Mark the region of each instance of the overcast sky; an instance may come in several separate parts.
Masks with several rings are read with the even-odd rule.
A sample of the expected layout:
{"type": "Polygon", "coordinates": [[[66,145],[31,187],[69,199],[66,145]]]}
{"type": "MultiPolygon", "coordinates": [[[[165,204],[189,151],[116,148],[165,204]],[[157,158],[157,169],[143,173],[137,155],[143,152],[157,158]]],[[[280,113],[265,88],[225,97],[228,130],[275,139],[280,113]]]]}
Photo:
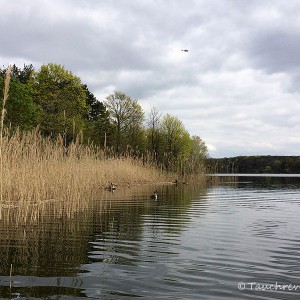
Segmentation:
{"type": "Polygon", "coordinates": [[[124,92],[130,97],[138,100],[146,114],[153,105],[163,114],[169,113],[179,118],[191,135],[198,135],[207,143],[211,157],[229,157],[239,155],[300,155],[300,0],[133,0],[0,0],[1,7],[0,30],[1,43],[0,50],[0,62],[2,67],[14,63],[20,67],[32,63],[37,70],[41,65],[52,62],[63,65],[82,80],[100,101],[116,90],[124,92]]]}

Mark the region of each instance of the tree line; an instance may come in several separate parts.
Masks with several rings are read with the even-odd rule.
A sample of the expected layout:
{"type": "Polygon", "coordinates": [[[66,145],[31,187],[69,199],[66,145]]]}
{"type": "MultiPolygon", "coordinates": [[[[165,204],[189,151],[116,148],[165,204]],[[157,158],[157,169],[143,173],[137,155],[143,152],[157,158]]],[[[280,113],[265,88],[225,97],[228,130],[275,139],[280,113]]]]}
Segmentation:
{"type": "MultiPolygon", "coordinates": [[[[154,106],[147,117],[137,99],[133,99],[122,91],[116,91],[106,97],[103,101],[99,101],[78,76],[67,70],[64,66],[50,63],[41,66],[40,70],[35,70],[33,65],[25,65],[22,69],[13,64],[11,75],[9,98],[6,104],[6,110],[5,125],[12,130],[18,129],[22,131],[27,131],[38,127],[42,135],[54,138],[61,137],[66,146],[79,138],[81,143],[98,145],[106,155],[115,156],[128,156],[149,161],[164,170],[179,172],[183,175],[187,174],[203,172],[203,162],[207,155],[207,148],[204,141],[198,136],[190,136],[181,120],[170,114],[162,115],[154,106]]],[[[3,98],[3,91],[6,68],[0,69],[0,105],[3,98]]]]}
{"type": "Polygon", "coordinates": [[[264,173],[275,174],[300,174],[300,156],[237,156],[239,157],[223,158],[215,159],[211,158],[207,160],[207,167],[210,173],[241,173],[260,174],[264,173]]]}

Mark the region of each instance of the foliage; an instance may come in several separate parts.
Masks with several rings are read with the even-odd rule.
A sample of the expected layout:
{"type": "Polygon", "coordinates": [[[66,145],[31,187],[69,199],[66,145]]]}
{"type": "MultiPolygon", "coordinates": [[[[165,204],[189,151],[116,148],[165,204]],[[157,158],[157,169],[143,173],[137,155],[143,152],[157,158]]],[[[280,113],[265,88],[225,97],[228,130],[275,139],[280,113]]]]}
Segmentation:
{"type": "MultiPolygon", "coordinates": [[[[30,80],[34,71],[33,64],[27,65],[24,64],[23,69],[19,68],[18,68],[15,64],[11,66],[11,77],[17,79],[22,83],[25,84],[29,83],[30,80]]],[[[7,68],[2,68],[4,69],[0,69],[0,73],[4,78],[7,68]]]]}
{"type": "Polygon", "coordinates": [[[94,94],[89,91],[87,85],[82,85],[86,95],[86,104],[89,109],[88,114],[85,116],[86,128],[84,136],[92,141],[98,145],[102,145],[105,147],[107,143],[111,144],[112,142],[111,140],[107,140],[107,136],[110,137],[112,129],[109,118],[109,114],[106,108],[102,102],[98,101],[94,94]]]}
{"type": "Polygon", "coordinates": [[[41,66],[40,71],[34,74],[34,82],[33,80],[35,94],[34,97],[35,101],[42,109],[40,126],[41,132],[45,135],[50,135],[55,137],[61,134],[67,143],[73,140],[76,135],[85,128],[84,118],[88,113],[88,108],[86,102],[86,95],[79,78],[68,71],[61,65],[51,64],[41,66]]]}
{"type": "Polygon", "coordinates": [[[207,148],[204,141],[198,136],[192,136],[192,137],[189,142],[190,143],[189,147],[189,151],[187,156],[186,159],[186,164],[185,168],[186,168],[185,172],[189,174],[194,174],[205,169],[204,166],[204,162],[206,158],[208,153],[207,148]]]}
{"type": "MultiPolygon", "coordinates": [[[[42,134],[53,139],[62,137],[64,147],[70,145],[79,135],[81,143],[99,145],[107,156],[129,156],[135,159],[142,159],[144,164],[149,163],[169,172],[177,172],[183,176],[193,173],[204,173],[203,161],[208,153],[204,142],[197,136],[191,136],[185,128],[181,120],[169,114],[163,115],[153,106],[144,126],[144,113],[141,106],[137,100],[130,97],[123,92],[117,91],[107,97],[104,102],[100,102],[90,90],[87,85],[82,84],[81,79],[60,65],[50,63],[43,66],[36,72],[32,65],[26,65],[21,69],[14,65],[12,71],[9,98],[7,105],[6,125],[23,131],[27,131],[37,126],[42,134]]],[[[4,82],[5,69],[0,69],[0,87],[2,93],[4,82]]]]}
{"type": "Polygon", "coordinates": [[[129,144],[135,150],[141,140],[142,132],[142,125],[144,118],[144,114],[141,107],[138,103],[138,101],[132,99],[124,93],[119,91],[115,91],[115,92],[107,97],[104,103],[110,115],[110,117],[114,130],[114,146],[118,155],[125,152],[129,144]]]}
{"type": "MultiPolygon", "coordinates": [[[[32,70],[30,66],[24,66],[23,70],[19,69],[14,65],[12,68],[10,84],[9,95],[9,101],[7,101],[6,108],[5,124],[10,126],[14,128],[18,127],[23,130],[30,130],[38,124],[39,116],[40,111],[38,105],[35,104],[33,100],[33,89],[30,80],[31,72],[32,70]]],[[[0,70],[0,104],[3,98],[4,76],[6,69],[0,70]]]]}
{"type": "Polygon", "coordinates": [[[179,158],[183,158],[186,156],[188,149],[187,150],[189,139],[189,134],[185,129],[182,121],[175,117],[167,113],[164,117],[161,123],[161,128],[160,130],[162,137],[163,142],[161,151],[164,155],[164,164],[167,170],[172,169],[176,166],[179,158]]]}
{"type": "Polygon", "coordinates": [[[197,136],[190,137],[181,120],[174,116],[168,114],[161,118],[161,116],[156,108],[152,108],[147,122],[148,128],[148,147],[156,161],[162,168],[168,171],[174,171],[184,176],[188,174],[203,172],[203,161],[207,154],[207,149],[204,142],[197,136]]]}

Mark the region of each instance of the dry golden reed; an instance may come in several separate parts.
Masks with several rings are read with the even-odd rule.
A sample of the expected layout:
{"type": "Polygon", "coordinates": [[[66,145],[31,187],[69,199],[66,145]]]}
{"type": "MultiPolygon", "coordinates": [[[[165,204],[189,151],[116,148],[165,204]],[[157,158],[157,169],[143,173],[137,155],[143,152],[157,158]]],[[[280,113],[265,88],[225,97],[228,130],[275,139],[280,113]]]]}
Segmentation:
{"type": "Polygon", "coordinates": [[[0,120],[0,220],[25,222],[29,220],[39,220],[40,215],[46,213],[50,210],[59,216],[66,215],[70,217],[85,207],[93,195],[102,190],[112,182],[121,184],[161,181],[166,180],[165,176],[155,168],[151,167],[129,157],[109,159],[104,156],[103,151],[96,147],[83,145],[77,141],[66,147],[61,136],[56,141],[42,137],[38,130],[26,132],[4,130],[5,106],[9,96],[9,87],[11,71],[11,67],[8,67],[5,79],[0,120]]]}
{"type": "MultiPolygon", "coordinates": [[[[9,66],[6,71],[4,87],[3,94],[2,105],[0,119],[0,204],[2,203],[3,199],[3,186],[2,182],[3,174],[3,167],[2,148],[2,142],[3,134],[4,122],[5,114],[6,112],[5,107],[8,97],[10,80],[12,67],[10,66],[9,66]]],[[[1,217],[1,207],[0,209],[0,219],[1,217]]]]}
{"type": "Polygon", "coordinates": [[[84,206],[84,201],[113,182],[120,186],[129,184],[162,181],[167,181],[166,176],[151,166],[143,165],[140,161],[129,158],[105,158],[100,149],[93,146],[85,146],[77,142],[71,144],[67,147],[64,146],[63,139],[59,138],[55,141],[41,136],[38,130],[24,133],[17,131],[10,133],[7,129],[3,135],[1,147],[2,151],[2,200],[0,206],[2,212],[12,209],[17,209],[23,218],[34,215],[37,206],[49,205],[49,203],[60,203],[68,214],[80,207],[84,206]]]}

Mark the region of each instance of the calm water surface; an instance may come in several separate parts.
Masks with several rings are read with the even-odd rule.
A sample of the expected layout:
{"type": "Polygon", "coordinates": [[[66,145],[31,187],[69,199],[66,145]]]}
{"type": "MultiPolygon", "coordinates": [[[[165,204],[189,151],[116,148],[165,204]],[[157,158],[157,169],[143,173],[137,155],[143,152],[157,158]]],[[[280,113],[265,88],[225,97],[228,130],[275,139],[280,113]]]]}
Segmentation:
{"type": "Polygon", "coordinates": [[[63,218],[51,215],[35,224],[24,226],[0,223],[0,297],[7,299],[128,299],[136,298],[151,299],[300,299],[300,178],[239,177],[236,182],[223,180],[220,184],[204,188],[196,185],[137,187],[105,194],[106,201],[96,200],[85,210],[72,219],[63,218]],[[156,188],[159,192],[158,201],[150,200],[149,196],[156,188]],[[12,277],[9,276],[12,264],[12,277]]]}

